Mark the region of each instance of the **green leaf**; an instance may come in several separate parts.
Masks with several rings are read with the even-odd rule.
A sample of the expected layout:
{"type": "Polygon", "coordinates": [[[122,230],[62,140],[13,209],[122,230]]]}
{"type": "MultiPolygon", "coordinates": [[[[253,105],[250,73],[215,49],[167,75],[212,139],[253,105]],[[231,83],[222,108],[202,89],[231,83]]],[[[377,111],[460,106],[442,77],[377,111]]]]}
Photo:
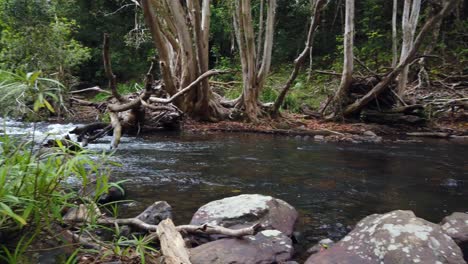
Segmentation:
{"type": "Polygon", "coordinates": [[[40,71],[37,71],[33,72],[27,73],[26,77],[30,85],[33,86],[36,81],[37,79],[38,81],[38,77],[43,73],[40,71]]]}
{"type": "Polygon", "coordinates": [[[0,203],[0,207],[4,209],[2,210],[0,210],[0,213],[2,213],[10,217],[18,222],[22,225],[26,225],[27,223],[22,217],[16,214],[12,211],[10,207],[5,204],[1,202],[0,203]]]}
{"type": "Polygon", "coordinates": [[[55,113],[55,110],[54,109],[46,99],[44,99],[43,102],[46,107],[50,112],[55,113]]]}

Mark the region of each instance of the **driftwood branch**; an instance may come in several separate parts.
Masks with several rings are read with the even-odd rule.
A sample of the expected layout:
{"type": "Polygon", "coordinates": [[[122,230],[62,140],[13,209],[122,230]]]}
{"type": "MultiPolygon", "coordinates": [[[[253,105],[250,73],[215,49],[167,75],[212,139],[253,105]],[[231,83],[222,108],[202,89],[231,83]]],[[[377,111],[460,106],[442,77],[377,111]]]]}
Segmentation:
{"type": "Polygon", "coordinates": [[[113,128],[113,137],[112,141],[111,146],[112,149],[116,149],[118,146],[119,145],[122,134],[122,126],[121,124],[117,113],[110,111],[109,114],[111,120],[111,124],[113,128]]]}
{"type": "Polygon", "coordinates": [[[168,104],[173,102],[178,98],[183,95],[203,81],[208,78],[212,76],[217,75],[227,72],[223,71],[215,70],[211,70],[206,72],[201,75],[193,82],[183,89],[179,91],[171,97],[167,99],[151,97],[149,100],[155,103],[168,104]]]}
{"type": "Polygon", "coordinates": [[[96,87],[92,87],[79,90],[71,91],[68,93],[72,94],[76,94],[81,93],[88,92],[92,91],[101,93],[112,94],[112,93],[106,90],[101,89],[99,86],[94,86],[96,87]]]}
{"type": "MultiPolygon", "coordinates": [[[[256,234],[259,230],[261,226],[257,224],[250,227],[239,229],[231,229],[219,226],[215,226],[206,224],[204,225],[181,225],[176,227],[177,231],[187,233],[195,233],[216,234],[234,237],[240,237],[245,236],[252,235],[256,234]]],[[[106,218],[102,218],[96,221],[98,224],[107,225],[130,225],[146,231],[155,232],[158,230],[158,225],[154,225],[148,224],[137,218],[116,219],[106,218]]]]}
{"type": "Polygon", "coordinates": [[[241,237],[250,235],[254,235],[258,232],[262,225],[257,224],[250,227],[239,229],[231,229],[220,226],[213,226],[205,224],[201,226],[193,225],[185,225],[177,226],[177,230],[181,232],[193,233],[216,234],[224,235],[231,237],[241,237]]]}

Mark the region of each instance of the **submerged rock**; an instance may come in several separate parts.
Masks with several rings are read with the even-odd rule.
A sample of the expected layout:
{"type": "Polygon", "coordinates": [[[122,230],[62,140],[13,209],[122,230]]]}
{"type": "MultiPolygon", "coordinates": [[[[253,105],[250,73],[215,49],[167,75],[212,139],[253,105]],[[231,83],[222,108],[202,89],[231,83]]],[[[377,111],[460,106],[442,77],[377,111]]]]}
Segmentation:
{"type": "Polygon", "coordinates": [[[331,248],[311,256],[306,262],[306,264],[329,264],[333,263],[354,264],[365,264],[398,263],[404,264],[411,263],[458,264],[465,263],[460,249],[457,245],[442,229],[439,225],[431,223],[423,219],[416,217],[412,211],[394,211],[386,214],[375,214],[367,217],[360,221],[352,232],[331,248]]]}
{"type": "Polygon", "coordinates": [[[441,223],[442,230],[453,239],[456,243],[464,243],[468,242],[468,214],[464,213],[453,213],[453,214],[444,218],[441,223]]]}
{"type": "Polygon", "coordinates": [[[227,198],[211,202],[201,207],[193,216],[190,224],[195,225],[209,224],[232,228],[237,228],[254,225],[260,223],[264,229],[275,229],[280,231],[289,236],[292,234],[298,215],[297,211],[289,204],[282,200],[267,196],[256,194],[247,194],[227,198]]]}
{"type": "Polygon", "coordinates": [[[193,264],[207,264],[218,263],[241,264],[280,263],[284,263],[292,258],[293,250],[291,239],[281,232],[276,230],[264,230],[256,235],[242,238],[230,238],[222,239],[207,243],[190,250],[191,255],[190,259],[193,264]]]}
{"type": "Polygon", "coordinates": [[[447,178],[449,179],[444,179],[440,184],[440,185],[443,189],[452,190],[460,188],[463,184],[463,182],[452,178],[447,178]]]}

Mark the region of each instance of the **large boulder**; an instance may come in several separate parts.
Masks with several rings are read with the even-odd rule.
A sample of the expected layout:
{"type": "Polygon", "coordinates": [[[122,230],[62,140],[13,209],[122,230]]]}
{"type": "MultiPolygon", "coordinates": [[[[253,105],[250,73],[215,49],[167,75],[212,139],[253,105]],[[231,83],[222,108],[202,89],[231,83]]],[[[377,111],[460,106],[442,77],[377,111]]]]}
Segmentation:
{"type": "Polygon", "coordinates": [[[191,225],[196,225],[209,224],[232,228],[238,228],[260,223],[264,229],[275,229],[280,231],[289,236],[292,234],[298,215],[297,211],[289,204],[282,200],[267,196],[254,194],[242,195],[227,198],[211,202],[201,207],[194,215],[191,221],[191,225]]]}
{"type": "Polygon", "coordinates": [[[292,242],[290,238],[281,232],[276,230],[264,230],[256,235],[242,238],[230,238],[222,239],[207,243],[190,250],[190,259],[193,264],[221,264],[225,263],[234,264],[256,264],[279,263],[284,263],[292,258],[293,252],[292,242]]]}
{"type": "Polygon", "coordinates": [[[468,214],[464,213],[453,213],[453,214],[444,218],[441,223],[442,230],[458,243],[464,243],[468,242],[468,214]]]}
{"type": "Polygon", "coordinates": [[[394,211],[386,214],[375,214],[365,218],[359,222],[354,230],[334,246],[327,250],[311,256],[306,262],[306,264],[331,264],[335,263],[346,264],[368,264],[397,263],[401,264],[412,263],[457,264],[465,263],[460,249],[457,245],[442,229],[439,225],[431,223],[423,219],[416,217],[412,211],[394,211]]]}

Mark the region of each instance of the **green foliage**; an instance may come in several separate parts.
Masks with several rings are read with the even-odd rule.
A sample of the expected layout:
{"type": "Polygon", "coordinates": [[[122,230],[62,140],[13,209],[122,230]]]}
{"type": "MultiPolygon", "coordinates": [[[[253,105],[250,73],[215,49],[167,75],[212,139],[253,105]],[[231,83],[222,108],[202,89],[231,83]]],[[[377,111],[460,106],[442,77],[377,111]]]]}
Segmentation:
{"type": "Polygon", "coordinates": [[[57,6],[64,1],[41,1],[5,0],[0,2],[0,28],[1,32],[0,43],[0,68],[7,69],[13,69],[28,72],[39,69],[49,74],[56,74],[56,78],[69,85],[73,83],[72,72],[81,64],[90,59],[90,49],[85,47],[73,38],[73,35],[79,28],[75,20],[62,17],[57,6]]]}
{"type": "Polygon", "coordinates": [[[107,189],[107,172],[106,167],[107,157],[100,154],[98,162],[91,158],[91,153],[84,151],[71,151],[64,146],[61,141],[56,141],[59,147],[43,151],[37,151],[32,141],[23,141],[4,134],[0,136],[0,232],[4,235],[13,234],[22,229],[22,235],[12,250],[4,245],[0,251],[0,256],[10,263],[21,263],[20,258],[24,256],[24,252],[41,230],[50,228],[52,223],[62,221],[61,211],[66,206],[73,206],[70,201],[82,199],[77,193],[66,187],[66,180],[72,177],[78,178],[85,188],[91,181],[88,175],[95,175],[97,184],[99,187],[96,196],[102,194],[102,190],[107,189]]]}
{"type": "Polygon", "coordinates": [[[66,111],[66,107],[64,103],[64,99],[65,86],[59,82],[53,79],[41,77],[44,74],[40,71],[31,72],[27,73],[20,71],[16,73],[0,70],[0,89],[1,95],[0,99],[1,113],[13,116],[21,116],[27,114],[31,114],[38,113],[40,109],[45,109],[51,113],[55,113],[57,111],[66,111]]]}

